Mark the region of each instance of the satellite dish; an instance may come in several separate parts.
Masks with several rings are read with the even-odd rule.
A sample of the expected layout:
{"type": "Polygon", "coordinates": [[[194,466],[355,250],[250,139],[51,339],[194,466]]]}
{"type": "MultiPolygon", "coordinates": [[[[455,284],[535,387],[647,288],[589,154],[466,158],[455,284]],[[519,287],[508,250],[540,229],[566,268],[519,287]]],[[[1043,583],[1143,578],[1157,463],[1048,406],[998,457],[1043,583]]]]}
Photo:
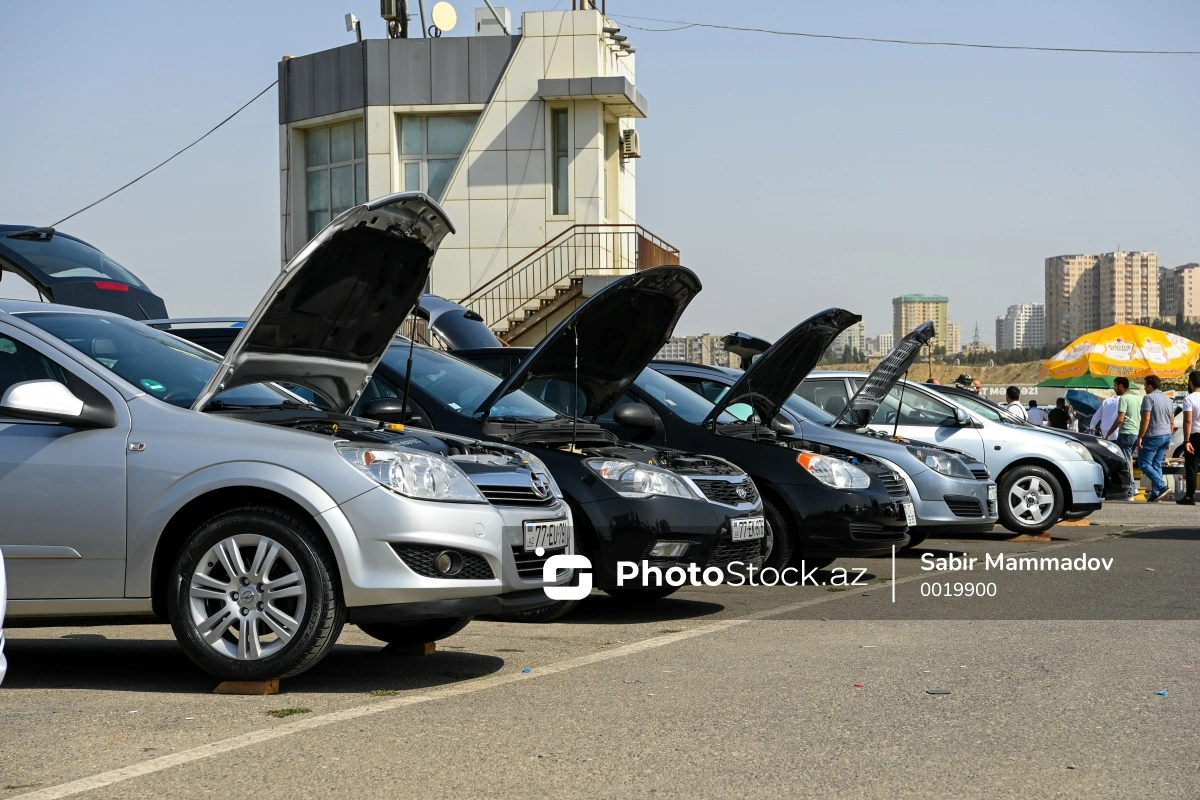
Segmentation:
{"type": "Polygon", "coordinates": [[[455,27],[457,20],[457,15],[453,6],[448,2],[443,0],[434,5],[431,13],[434,27],[443,32],[448,32],[455,27]]]}

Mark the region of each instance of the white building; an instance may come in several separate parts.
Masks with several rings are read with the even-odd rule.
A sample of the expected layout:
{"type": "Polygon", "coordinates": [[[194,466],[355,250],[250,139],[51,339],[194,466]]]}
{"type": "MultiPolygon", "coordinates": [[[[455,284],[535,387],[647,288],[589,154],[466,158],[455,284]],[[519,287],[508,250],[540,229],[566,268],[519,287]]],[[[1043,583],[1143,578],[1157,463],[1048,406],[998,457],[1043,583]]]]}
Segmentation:
{"type": "Polygon", "coordinates": [[[636,87],[634,49],[615,23],[596,10],[523,13],[519,29],[506,34],[485,9],[474,36],[372,39],[317,53],[280,62],[280,166],[283,257],[285,261],[334,216],[357,203],[398,191],[423,190],[440,203],[457,231],[442,243],[431,279],[431,291],[471,306],[511,342],[536,340],[581,300],[585,278],[596,278],[679,261],[679,251],[636,224],[636,162],[641,150],[634,121],[648,116],[648,102],[636,87]]]}
{"type": "Polygon", "coordinates": [[[996,335],[996,351],[1043,347],[1046,343],[1046,325],[1045,304],[1022,303],[1009,306],[1004,317],[997,319],[996,335]]]}
{"type": "Polygon", "coordinates": [[[866,354],[866,341],[865,326],[864,322],[858,322],[845,330],[835,338],[831,345],[831,349],[836,359],[842,359],[848,346],[855,354],[866,354]]]}
{"type": "Polygon", "coordinates": [[[959,354],[962,350],[961,335],[961,327],[959,323],[952,321],[948,321],[945,339],[946,355],[950,356],[959,354]]]}

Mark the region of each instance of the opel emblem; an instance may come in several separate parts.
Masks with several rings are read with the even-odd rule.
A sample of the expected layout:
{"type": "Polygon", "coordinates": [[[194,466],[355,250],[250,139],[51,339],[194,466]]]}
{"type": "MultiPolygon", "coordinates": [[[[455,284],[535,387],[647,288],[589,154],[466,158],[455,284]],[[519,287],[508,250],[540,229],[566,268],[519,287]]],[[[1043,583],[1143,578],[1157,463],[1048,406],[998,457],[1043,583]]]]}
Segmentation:
{"type": "Polygon", "coordinates": [[[745,484],[739,484],[735,490],[736,495],[741,499],[745,500],[748,496],[748,492],[744,485],[745,484]]]}
{"type": "Polygon", "coordinates": [[[550,497],[550,486],[548,478],[540,473],[533,473],[531,476],[531,485],[534,493],[539,499],[544,499],[550,497]]]}

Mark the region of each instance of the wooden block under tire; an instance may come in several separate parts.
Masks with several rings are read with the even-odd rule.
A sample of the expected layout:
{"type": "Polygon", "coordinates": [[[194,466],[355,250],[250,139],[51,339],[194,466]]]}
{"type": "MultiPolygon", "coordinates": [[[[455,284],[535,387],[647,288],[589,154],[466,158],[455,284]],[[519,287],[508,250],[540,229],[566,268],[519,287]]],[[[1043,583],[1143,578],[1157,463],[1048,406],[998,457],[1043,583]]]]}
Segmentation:
{"type": "Polygon", "coordinates": [[[212,691],[215,694],[261,696],[272,695],[279,693],[279,679],[272,679],[265,681],[227,681],[220,684],[212,691]]]}
{"type": "Polygon", "coordinates": [[[382,652],[388,655],[401,655],[424,656],[431,655],[436,652],[436,642],[424,642],[426,643],[404,644],[394,643],[386,646],[382,652]]]}
{"type": "Polygon", "coordinates": [[[1086,518],[1060,520],[1057,524],[1057,526],[1073,526],[1086,527],[1092,524],[1090,520],[1086,518]]]}

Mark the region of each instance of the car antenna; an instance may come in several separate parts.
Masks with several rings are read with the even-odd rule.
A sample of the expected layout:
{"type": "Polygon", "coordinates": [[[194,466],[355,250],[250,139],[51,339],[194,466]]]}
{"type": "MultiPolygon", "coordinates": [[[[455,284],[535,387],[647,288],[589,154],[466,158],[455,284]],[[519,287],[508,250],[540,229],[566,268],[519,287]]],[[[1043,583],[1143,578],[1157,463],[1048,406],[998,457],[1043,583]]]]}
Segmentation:
{"type": "MultiPolygon", "coordinates": [[[[416,324],[414,319],[409,338],[409,348],[404,382],[401,397],[401,419],[405,421],[408,417],[408,398],[411,381],[413,364],[413,357],[416,331],[415,330],[416,324]]],[[[412,317],[411,313],[405,318],[407,319],[412,317]]]]}
{"type": "Polygon", "coordinates": [[[578,408],[580,392],[579,387],[579,346],[577,320],[571,324],[574,336],[574,374],[572,404],[572,421],[571,450],[577,449],[576,438],[577,440],[577,428],[578,416],[581,410],[578,408]]]}
{"type": "Polygon", "coordinates": [[[908,374],[908,370],[906,370],[903,377],[900,387],[900,391],[896,416],[894,423],[893,434],[893,439],[896,439],[898,434],[898,427],[900,415],[902,412],[902,407],[908,374]]]}

